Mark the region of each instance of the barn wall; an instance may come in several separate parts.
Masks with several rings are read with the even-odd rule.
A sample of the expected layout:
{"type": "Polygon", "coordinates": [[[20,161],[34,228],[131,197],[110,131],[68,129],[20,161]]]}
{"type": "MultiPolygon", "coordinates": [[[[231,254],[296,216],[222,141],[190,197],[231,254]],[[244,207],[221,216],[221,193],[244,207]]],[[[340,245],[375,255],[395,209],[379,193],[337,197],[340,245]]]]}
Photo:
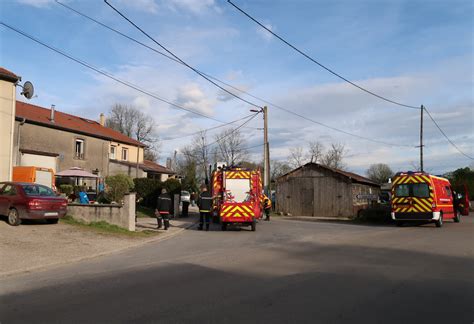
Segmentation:
{"type": "Polygon", "coordinates": [[[367,207],[367,200],[359,199],[355,198],[357,194],[372,194],[376,195],[380,193],[379,188],[363,184],[354,183],[347,177],[322,168],[306,167],[295,171],[277,180],[276,205],[276,211],[298,216],[339,217],[353,217],[357,215],[358,209],[367,207]]]}

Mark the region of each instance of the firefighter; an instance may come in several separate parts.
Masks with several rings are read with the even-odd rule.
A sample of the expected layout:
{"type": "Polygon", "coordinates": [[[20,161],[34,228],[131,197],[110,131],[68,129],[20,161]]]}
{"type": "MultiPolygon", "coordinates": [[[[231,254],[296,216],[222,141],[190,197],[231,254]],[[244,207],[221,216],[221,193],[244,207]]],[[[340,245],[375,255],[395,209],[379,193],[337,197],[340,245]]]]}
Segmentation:
{"type": "Polygon", "coordinates": [[[172,201],[170,196],[167,192],[167,190],[163,188],[160,195],[159,196],[157,202],[157,209],[155,210],[155,214],[157,218],[158,226],[157,228],[160,229],[162,226],[163,220],[164,222],[164,230],[168,230],[170,224],[169,223],[169,216],[171,211],[172,201]]]}
{"type": "Polygon", "coordinates": [[[263,195],[263,208],[266,216],[265,221],[270,221],[270,213],[272,206],[271,200],[265,195],[263,195]]]}
{"type": "Polygon", "coordinates": [[[211,193],[207,190],[207,187],[202,187],[202,191],[199,197],[198,201],[198,205],[200,213],[200,219],[199,230],[203,229],[204,221],[205,219],[206,227],[206,231],[210,230],[209,229],[210,223],[210,215],[213,201],[211,193]]]}

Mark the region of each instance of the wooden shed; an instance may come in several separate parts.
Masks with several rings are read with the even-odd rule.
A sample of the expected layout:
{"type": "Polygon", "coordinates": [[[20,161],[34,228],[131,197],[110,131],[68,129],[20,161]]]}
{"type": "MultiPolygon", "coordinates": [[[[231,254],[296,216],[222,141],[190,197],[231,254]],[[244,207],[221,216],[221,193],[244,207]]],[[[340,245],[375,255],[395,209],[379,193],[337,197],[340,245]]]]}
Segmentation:
{"type": "Polygon", "coordinates": [[[276,182],[276,210],[285,214],[290,214],[296,216],[310,216],[342,218],[351,218],[356,216],[359,210],[367,207],[370,201],[377,200],[380,190],[380,185],[362,176],[349,172],[331,168],[315,163],[308,163],[278,178],[276,182]]]}

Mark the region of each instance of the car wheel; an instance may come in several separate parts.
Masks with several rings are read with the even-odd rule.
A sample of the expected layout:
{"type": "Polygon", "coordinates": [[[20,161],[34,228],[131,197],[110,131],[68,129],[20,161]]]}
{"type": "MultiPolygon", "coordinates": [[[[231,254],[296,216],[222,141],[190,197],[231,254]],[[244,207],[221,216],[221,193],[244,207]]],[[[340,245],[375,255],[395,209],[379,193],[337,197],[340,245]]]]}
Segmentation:
{"type": "Polygon", "coordinates": [[[435,226],[439,228],[443,226],[443,215],[444,214],[440,213],[440,217],[439,218],[436,222],[435,224],[437,225],[435,226]]]}
{"type": "Polygon", "coordinates": [[[396,226],[401,227],[402,227],[404,223],[401,221],[396,221],[396,226]]]}
{"type": "Polygon", "coordinates": [[[256,221],[254,220],[251,224],[251,231],[256,231],[256,221]]]}
{"type": "Polygon", "coordinates": [[[21,224],[21,220],[18,211],[14,208],[13,208],[9,210],[8,217],[8,224],[12,226],[17,226],[21,224]]]}
{"type": "Polygon", "coordinates": [[[54,219],[46,219],[46,222],[49,224],[57,224],[59,220],[60,219],[56,218],[54,219]]]}
{"type": "Polygon", "coordinates": [[[222,222],[221,227],[222,231],[226,231],[227,229],[227,223],[226,222],[222,222]]]}

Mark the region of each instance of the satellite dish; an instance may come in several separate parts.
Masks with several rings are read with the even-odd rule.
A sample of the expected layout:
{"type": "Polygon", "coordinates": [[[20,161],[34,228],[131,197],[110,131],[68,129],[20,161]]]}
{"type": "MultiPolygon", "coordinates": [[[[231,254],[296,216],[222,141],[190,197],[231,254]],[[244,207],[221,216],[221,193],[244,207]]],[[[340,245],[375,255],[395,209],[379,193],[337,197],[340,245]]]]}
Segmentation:
{"type": "Polygon", "coordinates": [[[24,95],[27,99],[31,99],[33,97],[34,93],[34,88],[33,84],[29,81],[26,81],[23,86],[23,90],[21,93],[21,95],[24,95]]]}

